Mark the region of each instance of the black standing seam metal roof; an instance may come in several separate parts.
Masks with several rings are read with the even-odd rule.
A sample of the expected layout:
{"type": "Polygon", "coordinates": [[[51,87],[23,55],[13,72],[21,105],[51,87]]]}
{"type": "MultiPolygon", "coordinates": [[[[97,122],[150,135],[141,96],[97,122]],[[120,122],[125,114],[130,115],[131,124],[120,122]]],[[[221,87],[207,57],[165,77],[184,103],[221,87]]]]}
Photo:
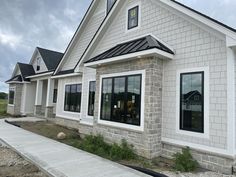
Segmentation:
{"type": "Polygon", "coordinates": [[[37,47],[38,50],[41,55],[44,62],[45,62],[45,66],[46,65],[48,70],[55,70],[58,64],[61,60],[64,54],[56,51],[52,51],[47,49],[42,49],[44,48],[37,47]]]}
{"type": "MultiPolygon", "coordinates": [[[[181,3],[174,0],[170,0],[173,2],[189,10],[193,11],[193,12],[202,16],[222,26],[234,32],[236,32],[236,29],[235,29],[224,24],[204,14],[199,12],[200,11],[197,11],[181,3]]],[[[107,15],[102,22],[95,34],[88,45],[84,52],[75,66],[74,68],[75,70],[77,66],[81,60],[84,56],[89,47],[99,31],[102,26],[105,22],[107,18],[108,15],[107,15]]],[[[114,7],[115,2],[113,5],[114,7]]],[[[111,11],[110,9],[110,11],[109,14],[111,11]]],[[[84,63],[86,63],[85,61],[84,63]]]]}
{"type": "Polygon", "coordinates": [[[142,51],[156,48],[157,49],[161,50],[170,54],[174,54],[174,52],[166,46],[150,35],[144,37],[130,41],[116,45],[116,46],[104,52],[99,55],[94,57],[91,59],[85,62],[86,63],[88,63],[102,60],[115,57],[129,54],[142,51]]]}

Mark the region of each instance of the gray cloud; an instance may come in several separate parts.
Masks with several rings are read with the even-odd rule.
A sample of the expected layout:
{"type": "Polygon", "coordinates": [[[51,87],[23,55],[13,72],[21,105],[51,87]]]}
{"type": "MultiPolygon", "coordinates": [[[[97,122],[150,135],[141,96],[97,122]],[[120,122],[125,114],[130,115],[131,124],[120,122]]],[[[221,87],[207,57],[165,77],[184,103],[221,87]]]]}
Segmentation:
{"type": "Polygon", "coordinates": [[[63,52],[67,46],[76,29],[84,15],[91,1],[92,0],[58,0],[54,1],[50,0],[10,0],[0,0],[0,91],[7,91],[7,85],[3,82],[9,78],[17,61],[28,63],[36,46],[38,46],[63,52]]]}
{"type": "MultiPolygon", "coordinates": [[[[91,1],[92,0],[16,0],[0,0],[0,91],[7,91],[7,85],[2,83],[10,77],[13,69],[17,61],[28,63],[33,52],[36,46],[47,48],[60,51],[64,51],[81,20],[91,1]]],[[[236,0],[177,0],[189,6],[210,16],[233,27],[236,27],[236,16],[235,12],[236,4],[236,0]]]]}

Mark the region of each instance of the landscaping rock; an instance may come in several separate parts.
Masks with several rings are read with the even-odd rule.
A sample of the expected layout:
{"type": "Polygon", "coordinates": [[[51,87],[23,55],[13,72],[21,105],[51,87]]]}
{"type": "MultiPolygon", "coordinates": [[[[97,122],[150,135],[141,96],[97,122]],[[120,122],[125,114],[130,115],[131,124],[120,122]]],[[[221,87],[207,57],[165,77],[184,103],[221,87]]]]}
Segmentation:
{"type": "Polygon", "coordinates": [[[63,132],[61,132],[57,134],[57,139],[62,140],[64,140],[66,138],[66,134],[63,132]]]}

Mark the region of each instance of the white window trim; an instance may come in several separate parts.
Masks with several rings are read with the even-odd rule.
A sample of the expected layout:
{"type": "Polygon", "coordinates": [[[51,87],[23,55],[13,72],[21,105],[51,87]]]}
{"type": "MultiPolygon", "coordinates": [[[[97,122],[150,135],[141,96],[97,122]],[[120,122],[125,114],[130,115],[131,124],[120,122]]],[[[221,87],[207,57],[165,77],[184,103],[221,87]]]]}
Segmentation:
{"type": "Polygon", "coordinates": [[[8,101],[8,106],[14,107],[15,105],[15,93],[16,87],[14,85],[13,87],[9,87],[8,101]],[[11,89],[14,90],[14,95],[13,104],[9,104],[10,92],[11,89]]]}
{"type": "MultiPolygon", "coordinates": [[[[90,82],[96,82],[96,80],[94,79],[89,79],[88,82],[87,96],[86,103],[86,118],[91,119],[93,119],[95,117],[93,116],[88,115],[88,110],[89,104],[88,106],[89,102],[89,96],[90,82]]],[[[96,95],[96,92],[95,93],[96,95]]]]}
{"type": "Polygon", "coordinates": [[[209,67],[201,67],[197,68],[191,68],[180,70],[177,71],[176,88],[176,133],[188,136],[196,137],[200,138],[204,138],[209,139],[209,67]],[[180,129],[180,106],[180,74],[185,73],[190,73],[192,72],[204,72],[204,133],[200,133],[183,130],[180,129]]]}
{"type": "Polygon", "coordinates": [[[138,71],[133,71],[118,73],[109,74],[105,74],[100,76],[99,97],[98,114],[98,124],[101,124],[114,127],[127,129],[137,131],[144,131],[144,109],[145,103],[144,105],[145,97],[145,87],[146,71],[144,70],[136,70],[138,71]],[[141,96],[141,105],[140,122],[140,126],[131,125],[123,123],[119,123],[115,122],[102,120],[100,119],[101,111],[101,105],[102,87],[102,79],[105,78],[121,76],[133,75],[137,75],[135,74],[140,74],[142,75],[142,79],[141,96]]]}
{"type": "Polygon", "coordinates": [[[141,1],[138,1],[140,2],[129,4],[131,5],[127,6],[126,11],[126,18],[125,22],[126,22],[125,28],[126,26],[125,33],[127,33],[132,32],[136,30],[140,29],[141,25],[141,18],[142,20],[141,16],[142,12],[141,14],[141,1]],[[130,29],[128,29],[128,14],[129,10],[135,7],[138,6],[138,26],[130,29]]]}
{"type": "MultiPolygon", "coordinates": [[[[62,112],[67,114],[76,115],[81,115],[82,109],[82,93],[83,95],[82,90],[82,86],[83,88],[82,82],[73,82],[69,83],[64,83],[63,94],[63,100],[64,98],[63,105],[63,111],[62,112]],[[65,111],[64,107],[65,109],[65,89],[66,85],[75,85],[76,84],[81,84],[82,85],[81,90],[81,108],[80,112],[75,112],[65,111]]],[[[73,119],[78,120],[74,118],[73,118],[73,119]]],[[[72,118],[68,118],[71,119],[72,119],[72,118]]]]}

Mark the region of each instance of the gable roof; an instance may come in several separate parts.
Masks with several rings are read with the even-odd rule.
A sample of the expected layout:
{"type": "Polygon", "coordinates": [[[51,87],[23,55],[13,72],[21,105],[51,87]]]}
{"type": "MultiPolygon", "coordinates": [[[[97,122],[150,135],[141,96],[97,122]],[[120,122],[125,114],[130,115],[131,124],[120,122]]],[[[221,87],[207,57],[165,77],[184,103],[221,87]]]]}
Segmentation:
{"type": "Polygon", "coordinates": [[[5,83],[16,82],[22,82],[22,78],[21,75],[17,75],[15,76],[10,79],[4,82],[7,82],[5,83]]]}
{"type": "Polygon", "coordinates": [[[194,10],[194,9],[187,6],[175,0],[170,0],[173,2],[191,11],[204,17],[222,26],[234,32],[236,32],[236,29],[233,28],[223,23],[218,21],[218,20],[212,18],[196,10],[194,10]]]}
{"type": "Polygon", "coordinates": [[[57,65],[55,68],[55,70],[53,75],[55,74],[64,60],[65,57],[68,51],[72,45],[72,44],[74,41],[74,40],[79,33],[88,16],[95,3],[96,0],[92,0],[92,1],[87,10],[84,16],[75,32],[67,47],[61,60],[57,65]]]}
{"type": "Polygon", "coordinates": [[[156,39],[150,35],[147,36],[133,40],[123,43],[119,44],[112,48],[104,52],[97,56],[96,56],[89,60],[84,63],[88,63],[106,59],[120,56],[142,51],[146,50],[153,49],[155,48],[171,54],[174,54],[174,52],[156,39]]]}
{"type": "Polygon", "coordinates": [[[19,62],[17,63],[15,69],[18,65],[21,74],[20,75],[16,75],[12,76],[12,78],[6,81],[6,83],[11,82],[19,82],[28,81],[30,80],[25,77],[27,77],[35,74],[35,72],[32,65],[23,63],[19,63],[19,62]]]}
{"type": "Polygon", "coordinates": [[[58,64],[61,60],[63,56],[63,53],[62,53],[55,51],[50,50],[38,47],[37,48],[46,66],[49,71],[51,70],[55,70],[58,64]]]}
{"type": "MultiPolygon", "coordinates": [[[[174,0],[151,0],[154,1],[156,3],[158,2],[156,1],[166,4],[166,5],[174,8],[178,11],[179,11],[199,21],[212,28],[217,30],[226,35],[231,35],[229,36],[236,40],[236,29],[235,29],[224,24],[214,19],[195,10],[181,3],[174,0]],[[177,9],[177,5],[185,9],[184,10],[192,12],[193,14],[181,11],[182,10],[177,9]],[[210,25],[208,22],[212,22],[213,24],[214,25],[210,25]],[[199,17],[203,17],[204,20],[200,19],[199,17]],[[222,27],[221,29],[217,28],[218,26],[222,27]],[[198,15],[200,16],[196,16],[195,16],[192,14],[198,15]]],[[[111,14],[115,11],[118,6],[117,4],[126,2],[122,0],[117,0],[117,2],[112,6],[116,6],[110,10],[110,12],[105,18],[97,31],[93,37],[91,41],[81,57],[74,68],[75,72],[79,72],[77,68],[83,60],[86,55],[95,41],[96,39],[100,34],[103,29],[105,29],[104,27],[107,23],[107,21],[111,18],[111,14]]]]}
{"type": "Polygon", "coordinates": [[[20,69],[22,77],[23,77],[23,80],[27,80],[26,77],[36,74],[35,73],[33,66],[29,64],[19,63],[17,63],[20,69]]]}

